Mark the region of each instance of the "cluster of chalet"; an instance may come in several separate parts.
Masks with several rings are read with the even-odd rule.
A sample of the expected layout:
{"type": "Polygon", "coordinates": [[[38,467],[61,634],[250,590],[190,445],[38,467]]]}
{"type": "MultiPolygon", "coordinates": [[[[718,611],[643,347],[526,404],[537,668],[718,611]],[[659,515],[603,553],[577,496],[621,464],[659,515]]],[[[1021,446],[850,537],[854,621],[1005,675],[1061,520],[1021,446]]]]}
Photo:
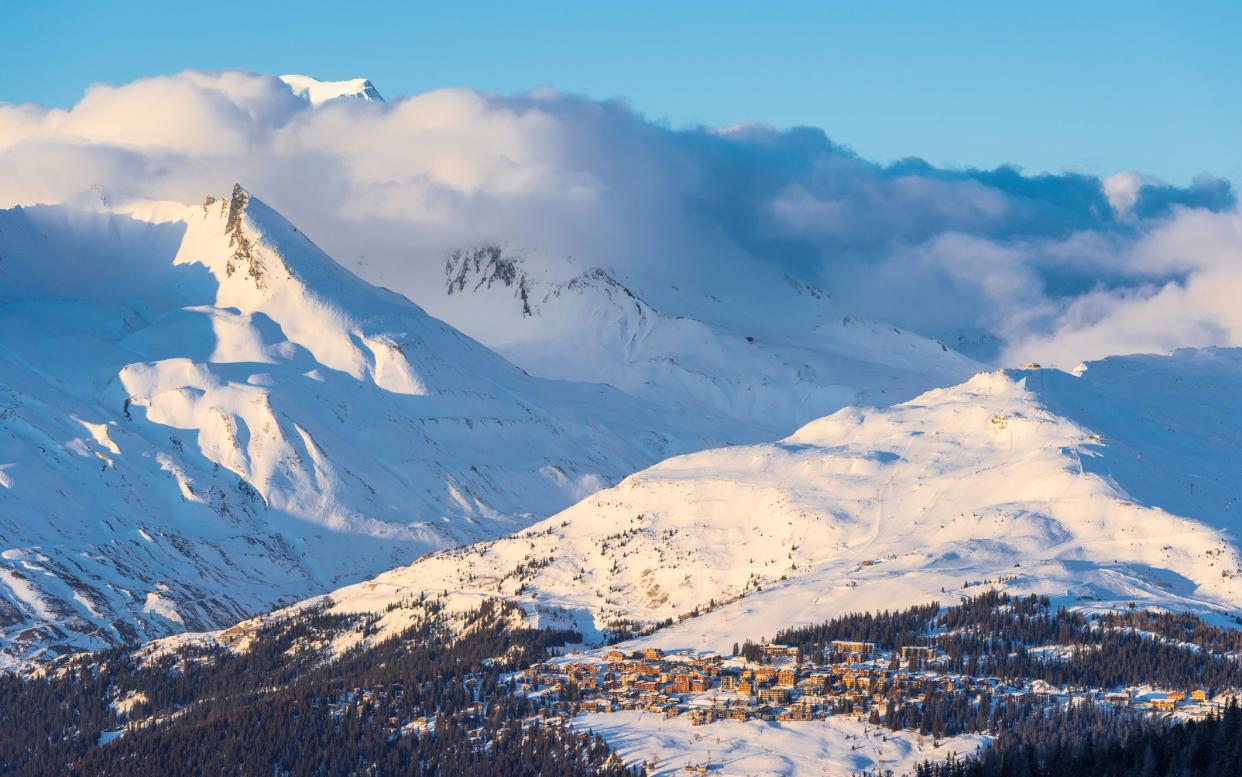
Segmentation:
{"type": "MultiPolygon", "coordinates": [[[[657,648],[565,657],[532,666],[509,677],[512,688],[537,703],[537,715],[521,725],[564,724],[576,713],[640,710],[671,718],[684,716],[695,726],[726,720],[814,721],[837,715],[877,718],[893,704],[920,703],[933,691],[1011,696],[1046,704],[1102,702],[1158,714],[1201,717],[1229,702],[1229,696],[1214,696],[1208,689],[1172,690],[1064,691],[1037,680],[1009,686],[993,678],[978,678],[935,671],[938,654],[933,647],[906,646],[894,655],[866,642],[835,641],[820,656],[803,656],[796,647],[766,643],[758,647],[758,662],[711,653],[680,652],[668,655],[657,648]]],[[[309,701],[309,709],[292,708],[291,714],[327,714],[336,719],[352,717],[383,727],[390,738],[428,735],[447,721],[440,711],[418,715],[404,702],[402,683],[372,688],[358,688],[309,701]]],[[[453,679],[477,700],[452,715],[454,724],[465,726],[472,737],[481,737],[486,701],[479,693],[481,677],[469,674],[453,679]]]]}
{"type": "Polygon", "coordinates": [[[1188,693],[1088,692],[1068,694],[1036,681],[1011,686],[993,678],[978,678],[934,671],[937,653],[933,647],[907,646],[895,654],[878,651],[872,642],[835,641],[817,660],[807,660],[796,647],[773,644],[760,645],[761,662],[755,664],[740,657],[727,658],[713,653],[680,652],[668,655],[656,647],[630,652],[611,650],[602,656],[583,656],[535,665],[514,677],[520,691],[531,697],[542,698],[560,714],[597,713],[638,710],[674,717],[686,715],[694,726],[723,720],[813,721],[836,715],[862,717],[883,715],[891,704],[922,703],[932,691],[979,695],[988,694],[1028,698],[1045,703],[1105,702],[1135,706],[1155,712],[1206,713],[1211,707],[1208,690],[1196,689],[1188,693]]]}
{"type": "Polygon", "coordinates": [[[1209,692],[1205,689],[1194,689],[1188,694],[1182,691],[1155,692],[1143,693],[1127,691],[1110,692],[1102,695],[1105,701],[1113,704],[1125,706],[1135,705],[1159,712],[1175,712],[1180,711],[1194,713],[1224,706],[1220,699],[1214,702],[1209,692]]]}
{"type": "MultiPolygon", "coordinates": [[[[877,653],[872,643],[838,642],[833,645],[829,660],[816,664],[804,663],[797,647],[774,644],[761,645],[762,664],[751,664],[740,658],[727,659],[715,653],[666,655],[656,647],[627,653],[616,649],[605,653],[602,661],[554,662],[533,666],[515,677],[523,694],[572,699],[571,712],[610,712],[626,710],[643,710],[674,717],[686,714],[694,725],[721,720],[817,720],[835,714],[866,715],[874,702],[888,698],[894,689],[908,690],[917,699],[916,687],[926,681],[921,673],[892,673],[862,665],[877,653]],[[702,697],[712,691],[711,703],[704,705],[702,697]]],[[[910,665],[932,658],[931,648],[910,648],[903,657],[910,665]]]]}

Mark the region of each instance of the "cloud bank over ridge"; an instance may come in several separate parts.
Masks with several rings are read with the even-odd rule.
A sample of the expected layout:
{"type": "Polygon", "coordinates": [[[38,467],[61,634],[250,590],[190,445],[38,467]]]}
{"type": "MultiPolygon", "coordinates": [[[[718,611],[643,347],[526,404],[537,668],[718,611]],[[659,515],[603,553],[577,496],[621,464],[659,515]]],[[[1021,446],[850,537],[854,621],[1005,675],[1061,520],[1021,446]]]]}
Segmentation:
{"type": "Polygon", "coordinates": [[[776,130],[761,124],[676,130],[649,120],[621,102],[600,102],[541,89],[519,96],[496,96],[453,88],[382,102],[332,100],[315,107],[275,77],[242,72],[188,72],[115,86],[95,86],[69,111],[0,103],[0,206],[134,197],[192,202],[241,180],[309,232],[325,249],[370,279],[419,300],[440,286],[444,255],[453,248],[488,240],[535,250],[549,259],[544,270],[569,276],[591,266],[605,266],[624,278],[658,277],[728,296],[746,294],[755,276],[776,271],[823,288],[851,313],[909,328],[1002,363],[1036,360],[1068,367],[1078,360],[1122,352],[1167,350],[1181,345],[1242,344],[1242,227],[1234,191],[1227,181],[1205,176],[1182,188],[1126,171],[1107,178],[1071,174],[1027,176],[1014,169],[946,170],[913,158],[883,167],[861,159],[817,129],[776,130]]]}

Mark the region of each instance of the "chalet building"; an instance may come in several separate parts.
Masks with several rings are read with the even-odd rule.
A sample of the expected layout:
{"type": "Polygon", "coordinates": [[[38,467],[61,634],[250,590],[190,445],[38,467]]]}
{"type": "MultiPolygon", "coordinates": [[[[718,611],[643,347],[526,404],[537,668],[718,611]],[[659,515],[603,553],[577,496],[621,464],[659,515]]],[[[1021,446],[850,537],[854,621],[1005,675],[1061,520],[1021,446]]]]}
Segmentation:
{"type": "Polygon", "coordinates": [[[829,677],[826,675],[816,673],[798,682],[798,687],[808,692],[822,692],[827,686],[829,677]]]}
{"type": "Polygon", "coordinates": [[[795,672],[789,669],[783,669],[778,672],[776,683],[777,687],[790,688],[795,687],[796,681],[796,676],[795,672]]]}
{"type": "Polygon", "coordinates": [[[1159,711],[1172,712],[1176,710],[1178,702],[1174,699],[1165,697],[1167,698],[1162,698],[1152,699],[1150,703],[1152,708],[1159,711]]]}
{"type": "Polygon", "coordinates": [[[800,654],[800,647],[766,643],[761,646],[763,655],[768,658],[785,658],[785,657],[797,659],[800,654]]]}
{"type": "Polygon", "coordinates": [[[853,654],[864,660],[873,655],[876,651],[876,647],[875,643],[857,641],[835,640],[830,643],[830,650],[834,653],[848,655],[853,654]]]}
{"type": "Polygon", "coordinates": [[[736,691],[738,687],[738,676],[731,674],[725,674],[721,676],[720,687],[722,691],[736,691]]]}
{"type": "Polygon", "coordinates": [[[776,717],[777,721],[809,721],[814,719],[813,712],[801,707],[795,706],[778,713],[776,717]]]}
{"type": "Polygon", "coordinates": [[[698,726],[713,723],[716,719],[716,711],[712,708],[696,708],[690,711],[689,715],[692,725],[698,726]]]}
{"type": "Polygon", "coordinates": [[[829,705],[831,700],[828,696],[820,694],[803,694],[798,701],[798,704],[813,708],[816,707],[824,707],[829,705]]]}
{"type": "Polygon", "coordinates": [[[684,694],[691,693],[703,692],[711,689],[712,683],[710,679],[702,675],[696,674],[682,674],[676,675],[673,679],[673,687],[675,692],[684,694]]]}
{"type": "Polygon", "coordinates": [[[931,661],[935,656],[935,652],[934,648],[925,646],[903,646],[901,649],[901,659],[909,664],[912,664],[921,661],[931,661]]]}

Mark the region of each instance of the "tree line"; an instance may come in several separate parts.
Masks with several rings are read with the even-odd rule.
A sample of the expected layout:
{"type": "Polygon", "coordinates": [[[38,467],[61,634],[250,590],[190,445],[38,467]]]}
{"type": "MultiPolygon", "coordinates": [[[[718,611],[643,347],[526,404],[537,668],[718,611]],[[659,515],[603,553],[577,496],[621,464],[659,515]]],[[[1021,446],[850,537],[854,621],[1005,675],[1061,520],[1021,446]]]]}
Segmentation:
{"type": "Polygon", "coordinates": [[[419,615],[398,637],[360,646],[327,663],[325,649],[334,636],[348,632],[374,633],[376,616],[339,616],[316,611],[259,628],[245,652],[187,646],[156,657],[115,650],[56,666],[41,678],[0,677],[0,773],[29,777],[45,775],[122,775],[136,777],[175,775],[421,775],[427,777],[486,774],[502,777],[634,777],[637,773],[612,756],[602,738],[541,721],[546,712],[537,702],[515,693],[504,675],[546,658],[549,649],[581,638],[574,632],[511,627],[511,606],[489,601],[453,627],[433,602],[420,602],[419,615]],[[401,732],[397,725],[422,716],[431,722],[424,732],[401,732]],[[127,719],[143,722],[103,745],[100,734],[123,727],[127,719]],[[114,703],[134,699],[127,717],[114,703]],[[371,701],[362,702],[360,690],[372,690],[371,701]]]}
{"type": "Polygon", "coordinates": [[[1150,726],[1125,736],[1111,736],[1103,739],[1090,736],[1048,741],[1019,735],[1001,738],[996,744],[978,754],[962,758],[952,757],[940,763],[923,762],[916,770],[916,777],[1232,777],[1242,774],[1242,713],[1236,703],[1231,703],[1222,713],[1202,720],[1181,722],[1171,726],[1150,726]]]}
{"type": "Polygon", "coordinates": [[[1133,611],[1093,615],[1053,606],[1047,596],[1014,597],[1002,592],[989,591],[944,609],[936,602],[894,612],[848,614],[820,624],[783,630],[775,634],[775,642],[799,646],[805,655],[821,655],[833,640],[866,641],[896,653],[903,646],[934,646],[942,653],[935,668],[966,675],[995,677],[1003,681],[1042,680],[1057,686],[1105,688],[1147,684],[1168,688],[1242,688],[1242,665],[1235,656],[1242,651],[1242,633],[1210,625],[1195,615],[1133,611]]]}

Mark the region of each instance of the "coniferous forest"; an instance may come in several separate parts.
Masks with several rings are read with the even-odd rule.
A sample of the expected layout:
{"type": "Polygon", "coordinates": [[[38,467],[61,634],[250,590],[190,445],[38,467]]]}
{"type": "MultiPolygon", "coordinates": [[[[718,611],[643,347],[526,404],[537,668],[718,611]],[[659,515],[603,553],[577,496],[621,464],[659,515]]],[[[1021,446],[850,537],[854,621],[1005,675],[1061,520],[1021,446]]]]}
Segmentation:
{"type": "MultiPolygon", "coordinates": [[[[774,636],[777,643],[798,646],[805,656],[830,652],[833,640],[869,642],[898,654],[902,646],[933,646],[937,652],[935,663],[921,668],[962,675],[989,676],[1012,682],[1037,679],[1058,687],[1100,689],[1142,685],[1169,688],[1237,689],[1242,686],[1242,632],[1212,625],[1193,615],[1139,610],[1091,615],[1053,607],[1047,597],[1015,597],[990,591],[947,608],[933,603],[895,612],[848,614],[817,625],[785,630],[774,636]]],[[[1242,774],[1242,716],[1234,702],[1206,720],[1180,722],[1109,704],[1090,703],[1064,706],[1033,698],[986,692],[971,696],[947,691],[928,681],[921,702],[890,705],[884,713],[870,718],[873,724],[940,737],[966,733],[987,733],[995,739],[982,753],[922,765],[917,777],[1120,777],[1124,775],[1174,775],[1190,777],[1242,774]]],[[[748,641],[739,651],[759,657],[762,646],[748,641]]]]}
{"type": "Polygon", "coordinates": [[[573,633],[511,628],[503,605],[487,604],[467,617],[461,632],[451,632],[433,606],[398,638],[349,652],[331,664],[322,662],[324,640],[347,629],[369,627],[354,618],[315,613],[262,627],[244,652],[186,647],[158,656],[141,656],[115,651],[59,666],[40,679],[0,678],[0,773],[16,775],[314,775],[520,775],[558,777],[626,777],[633,773],[613,757],[600,739],[555,724],[544,712],[511,691],[501,676],[543,658],[547,648],[578,637],[573,633]],[[144,722],[125,730],[125,719],[144,722]]]}
{"type": "Polygon", "coordinates": [[[936,667],[961,674],[994,676],[1003,679],[1039,679],[1055,685],[1095,687],[1147,684],[1168,687],[1242,688],[1242,664],[1233,656],[1242,651],[1242,632],[1213,626],[1192,615],[1137,610],[1089,616],[1069,609],[1054,609],[1048,597],[1014,597],[991,590],[946,608],[934,603],[896,612],[848,614],[822,624],[779,631],[773,641],[800,647],[805,652],[822,652],[832,640],[872,641],[884,649],[897,650],[904,646],[935,646],[941,655],[936,667]],[[1067,649],[1052,656],[1031,649],[1054,645],[1067,649]]]}
{"type": "MultiPolygon", "coordinates": [[[[624,765],[600,738],[565,725],[579,699],[572,683],[558,694],[536,697],[519,691],[514,673],[545,661],[551,650],[582,639],[575,632],[524,628],[511,605],[491,601],[466,614],[447,615],[438,600],[421,597],[378,615],[337,615],[321,609],[255,622],[237,643],[189,641],[61,659],[38,676],[0,676],[0,773],[16,775],[428,775],[520,775],[633,777],[642,770],[624,765]],[[380,618],[394,614],[408,624],[397,638],[374,641],[380,618]]],[[[940,739],[977,732],[991,737],[986,749],[919,766],[918,777],[1102,777],[1173,775],[1192,777],[1242,774],[1242,713],[1232,703],[1203,720],[1182,720],[1094,700],[1091,693],[1122,686],[1235,688],[1242,684],[1242,635],[1187,615],[1138,611],[1092,615],[1055,609],[1047,598],[989,592],[946,608],[933,603],[896,612],[852,614],[776,634],[777,644],[799,647],[800,660],[831,660],[836,640],[869,642],[897,657],[904,646],[934,648],[934,659],[918,659],[908,688],[871,711],[870,723],[940,739]],[[1013,693],[1032,677],[1057,687],[1087,690],[1083,703],[1061,704],[1055,694],[1013,693]],[[964,692],[937,678],[970,675],[999,679],[964,692]]],[[[738,653],[765,662],[763,642],[746,641],[738,653]]]]}
{"type": "Polygon", "coordinates": [[[926,763],[917,768],[916,777],[1165,777],[1234,777],[1242,773],[1242,712],[1236,704],[1231,704],[1220,715],[1197,721],[1189,721],[1168,727],[1150,728],[1125,738],[1085,739],[1070,747],[1060,743],[1020,745],[1007,738],[978,756],[950,759],[938,764],[926,763]]]}

